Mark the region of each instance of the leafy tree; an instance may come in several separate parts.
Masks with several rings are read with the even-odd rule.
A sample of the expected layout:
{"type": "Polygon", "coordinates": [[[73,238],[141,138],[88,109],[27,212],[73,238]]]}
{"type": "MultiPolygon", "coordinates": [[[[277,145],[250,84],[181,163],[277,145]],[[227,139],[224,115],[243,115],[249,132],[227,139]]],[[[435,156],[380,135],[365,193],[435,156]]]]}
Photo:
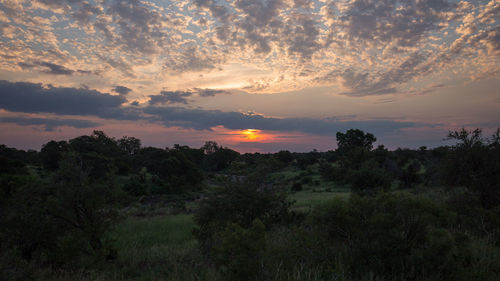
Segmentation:
{"type": "Polygon", "coordinates": [[[146,147],[141,149],[134,158],[135,165],[138,169],[142,167],[146,168],[148,172],[156,176],[161,180],[156,183],[163,186],[159,189],[155,190],[160,193],[177,192],[181,192],[187,190],[191,190],[198,189],[200,184],[203,179],[203,175],[196,165],[190,161],[183,153],[177,150],[168,150],[150,147],[146,147]]]}
{"type": "Polygon", "coordinates": [[[93,152],[107,157],[113,158],[119,156],[122,152],[116,140],[106,135],[104,132],[95,130],[90,136],[82,136],[69,140],[69,144],[70,144],[73,150],[81,154],[89,153],[93,152]]]}
{"type": "Polygon", "coordinates": [[[420,182],[420,173],[421,165],[419,161],[415,159],[413,159],[404,164],[401,168],[401,173],[399,179],[401,182],[401,187],[404,188],[412,188],[417,184],[420,182]]]}
{"type": "Polygon", "coordinates": [[[19,184],[6,201],[0,217],[1,223],[4,227],[0,231],[3,249],[24,260],[46,266],[60,267],[75,263],[79,264],[93,262],[114,256],[114,252],[106,241],[105,236],[117,219],[116,205],[119,192],[112,185],[101,182],[90,181],[88,172],[83,167],[76,154],[71,153],[65,155],[60,162],[58,171],[49,178],[41,179],[29,176],[19,184]]]}
{"type": "Polygon", "coordinates": [[[56,171],[59,167],[59,162],[62,158],[64,153],[68,152],[70,149],[70,147],[66,141],[62,141],[58,142],[54,141],[51,141],[42,146],[40,154],[40,158],[44,168],[51,171],[56,171]]]}
{"type": "Polygon", "coordinates": [[[346,152],[356,148],[363,148],[367,150],[371,150],[373,148],[373,144],[376,140],[375,136],[370,133],[365,133],[361,130],[357,129],[349,129],[345,133],[337,132],[336,136],[338,148],[336,149],[341,153],[346,152]]]}
{"type": "Polygon", "coordinates": [[[469,131],[464,128],[463,128],[458,131],[450,131],[447,137],[445,138],[448,140],[456,140],[457,142],[456,147],[459,148],[465,149],[469,149],[476,146],[483,146],[482,130],[478,128],[472,131],[469,131]]]}
{"type": "Polygon", "coordinates": [[[203,166],[205,170],[212,171],[220,171],[230,166],[231,162],[235,160],[239,155],[239,153],[226,147],[219,146],[216,142],[212,141],[207,141],[202,148],[205,154],[203,161],[203,166]]]}
{"type": "Polygon", "coordinates": [[[139,152],[139,151],[141,147],[141,140],[134,137],[132,137],[125,136],[118,140],[118,147],[128,155],[134,155],[139,152]]]}
{"type": "Polygon", "coordinates": [[[275,154],[276,158],[280,161],[286,165],[287,165],[294,160],[293,154],[289,151],[287,150],[282,150],[275,154]]]}
{"type": "Polygon", "coordinates": [[[463,186],[478,194],[484,207],[489,208],[500,205],[500,168],[500,149],[496,144],[495,134],[491,140],[483,140],[481,129],[476,129],[472,131],[468,131],[462,128],[460,131],[454,131],[449,133],[448,138],[457,141],[443,161],[442,172],[442,177],[445,184],[452,187],[463,186]]]}
{"type": "Polygon", "coordinates": [[[187,145],[182,146],[178,144],[175,144],[173,150],[175,150],[182,153],[192,162],[199,166],[201,166],[203,160],[204,154],[204,150],[200,148],[201,149],[191,148],[187,145]]]}
{"type": "Polygon", "coordinates": [[[338,146],[337,151],[340,156],[340,163],[343,169],[358,169],[363,162],[368,159],[370,150],[371,150],[376,139],[371,133],[365,133],[358,129],[350,129],[345,133],[337,132],[337,144],[338,146]]]}

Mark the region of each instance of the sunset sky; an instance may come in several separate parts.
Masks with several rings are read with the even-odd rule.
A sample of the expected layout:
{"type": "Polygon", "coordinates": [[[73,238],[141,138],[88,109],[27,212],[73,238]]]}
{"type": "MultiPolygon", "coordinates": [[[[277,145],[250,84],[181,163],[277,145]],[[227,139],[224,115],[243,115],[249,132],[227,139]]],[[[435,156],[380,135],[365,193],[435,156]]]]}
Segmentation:
{"type": "Polygon", "coordinates": [[[394,0],[227,0],[142,1],[134,0],[0,0],[0,143],[23,149],[37,149],[50,140],[65,140],[100,129],[112,137],[133,136],[141,139],[144,145],[164,147],[179,143],[200,148],[205,141],[212,140],[241,152],[275,152],[281,150],[302,151],[335,149],[335,132],[355,128],[374,133],[378,142],[390,148],[445,145],[443,139],[449,130],[461,128],[482,128],[487,136],[500,125],[500,1],[394,0]]]}

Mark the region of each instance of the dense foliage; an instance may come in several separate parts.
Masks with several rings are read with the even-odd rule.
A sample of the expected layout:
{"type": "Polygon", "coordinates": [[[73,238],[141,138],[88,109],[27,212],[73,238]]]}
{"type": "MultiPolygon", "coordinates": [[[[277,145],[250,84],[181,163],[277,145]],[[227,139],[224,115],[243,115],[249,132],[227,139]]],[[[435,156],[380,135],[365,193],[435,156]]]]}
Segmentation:
{"type": "MultiPolygon", "coordinates": [[[[66,141],[50,141],[39,151],[24,151],[0,145],[0,275],[3,280],[58,280],[61,273],[71,276],[84,271],[84,280],[91,279],[90,272],[97,272],[103,280],[403,280],[498,280],[500,271],[500,128],[491,137],[483,137],[481,129],[452,131],[446,138],[454,141],[453,145],[433,148],[387,150],[382,144],[374,148],[375,136],[355,129],[337,133],[337,149],[325,152],[312,151],[305,153],[282,151],[272,154],[248,153],[242,154],[211,141],[198,148],[176,145],[172,148],[143,147],[140,140],[133,137],[113,138],[100,131],[66,141]],[[152,242],[151,251],[142,258],[132,258],[139,250],[127,252],[129,248],[147,242],[145,238],[134,238],[135,229],[123,230],[125,226],[153,217],[162,220],[180,215],[193,219],[178,241],[184,241],[181,251],[162,248],[152,242]],[[144,271],[158,270],[148,277],[141,277],[144,271]]],[[[143,233],[161,238],[178,230],[153,228],[143,233]]]]}

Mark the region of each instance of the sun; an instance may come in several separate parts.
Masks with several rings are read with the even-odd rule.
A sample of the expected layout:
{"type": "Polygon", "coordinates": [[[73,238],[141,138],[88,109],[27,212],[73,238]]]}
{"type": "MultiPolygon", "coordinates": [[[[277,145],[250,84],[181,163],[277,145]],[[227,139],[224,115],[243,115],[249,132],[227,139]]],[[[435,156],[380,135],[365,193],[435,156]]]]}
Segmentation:
{"type": "Polygon", "coordinates": [[[255,129],[247,129],[242,131],[241,132],[241,133],[245,139],[245,140],[254,141],[259,139],[260,135],[259,136],[260,131],[255,129]]]}

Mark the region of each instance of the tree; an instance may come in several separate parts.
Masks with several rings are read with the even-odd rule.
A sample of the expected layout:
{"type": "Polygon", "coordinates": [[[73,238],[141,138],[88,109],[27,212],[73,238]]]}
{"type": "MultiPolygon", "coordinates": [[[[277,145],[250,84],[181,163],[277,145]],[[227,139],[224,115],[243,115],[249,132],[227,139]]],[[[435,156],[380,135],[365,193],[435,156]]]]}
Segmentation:
{"type": "Polygon", "coordinates": [[[131,137],[125,136],[118,140],[118,147],[128,155],[134,155],[140,150],[141,146],[141,140],[134,137],[131,137]]]}
{"type": "Polygon", "coordinates": [[[39,178],[30,175],[18,182],[18,186],[0,207],[0,222],[3,227],[0,231],[1,248],[10,252],[29,262],[33,261],[41,265],[48,265],[54,267],[62,267],[68,264],[84,262],[93,262],[114,256],[114,252],[104,237],[117,219],[117,211],[116,206],[119,192],[114,186],[104,182],[90,181],[89,172],[83,166],[77,153],[66,153],[59,163],[59,169],[47,178],[39,178]]]}
{"type": "Polygon", "coordinates": [[[488,208],[494,207],[500,205],[500,187],[498,183],[500,182],[500,147],[495,144],[497,141],[495,133],[490,140],[483,139],[481,129],[477,129],[470,131],[463,128],[461,130],[450,132],[446,138],[458,141],[448,153],[444,159],[442,165],[442,179],[445,184],[452,187],[464,186],[479,196],[483,207],[488,208]]]}
{"type": "Polygon", "coordinates": [[[469,149],[476,146],[483,146],[482,130],[478,128],[472,131],[469,131],[464,128],[460,129],[462,130],[456,131],[450,131],[448,135],[445,139],[448,140],[456,140],[457,142],[456,146],[460,148],[467,149],[469,149]]]}
{"type": "Polygon", "coordinates": [[[218,146],[217,142],[213,141],[207,141],[202,148],[203,152],[204,150],[205,155],[209,155],[214,153],[220,149],[221,147],[218,146]]]}
{"type": "Polygon", "coordinates": [[[216,142],[212,141],[207,141],[201,149],[204,151],[205,155],[202,166],[203,166],[205,170],[214,171],[219,171],[224,169],[228,167],[231,163],[233,161],[239,156],[239,153],[226,147],[219,146],[216,142]]]}
{"type": "Polygon", "coordinates": [[[65,141],[55,142],[57,141],[51,141],[42,146],[40,154],[40,158],[43,165],[45,169],[53,171],[57,170],[59,167],[59,163],[64,153],[70,150],[69,144],[65,141]]]}
{"type": "Polygon", "coordinates": [[[369,133],[365,133],[358,129],[350,129],[345,133],[337,132],[336,137],[338,146],[337,151],[340,157],[340,164],[346,175],[349,170],[355,170],[360,168],[363,162],[369,158],[369,153],[373,147],[373,143],[376,139],[373,134],[369,133]]]}
{"type": "Polygon", "coordinates": [[[294,160],[294,158],[291,152],[287,150],[282,150],[275,154],[275,156],[276,158],[283,163],[287,165],[294,160]]]}
{"type": "Polygon", "coordinates": [[[134,156],[134,164],[137,170],[139,170],[143,167],[145,167],[149,173],[154,174],[158,179],[157,184],[160,188],[155,191],[161,193],[176,192],[181,192],[187,190],[197,189],[203,178],[202,174],[198,167],[192,162],[181,152],[177,150],[169,150],[151,147],[147,147],[142,149],[134,156]]]}
{"type": "Polygon", "coordinates": [[[345,133],[337,132],[336,137],[338,146],[337,150],[340,152],[343,152],[351,150],[355,148],[363,148],[369,151],[373,148],[373,144],[376,140],[375,136],[370,133],[365,133],[361,130],[357,129],[349,129],[345,133]]]}

